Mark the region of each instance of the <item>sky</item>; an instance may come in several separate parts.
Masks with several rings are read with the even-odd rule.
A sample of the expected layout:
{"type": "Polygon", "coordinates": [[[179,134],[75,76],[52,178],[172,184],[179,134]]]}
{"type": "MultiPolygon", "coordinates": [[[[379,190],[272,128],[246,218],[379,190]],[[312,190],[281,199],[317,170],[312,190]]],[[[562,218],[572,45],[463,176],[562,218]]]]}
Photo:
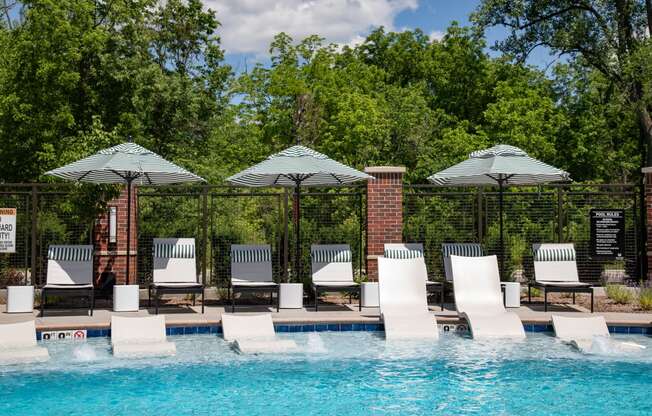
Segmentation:
{"type": "MultiPolygon", "coordinates": [[[[207,7],[213,9],[222,25],[219,34],[227,54],[225,59],[238,72],[249,69],[258,62],[268,63],[268,49],[273,36],[283,30],[296,40],[315,34],[322,36],[329,42],[352,45],[362,41],[369,32],[382,25],[389,31],[411,30],[418,28],[433,38],[440,39],[450,24],[455,21],[464,26],[469,24],[468,15],[479,5],[479,0],[203,0],[207,7]]],[[[544,50],[534,52],[528,63],[545,68],[554,59],[544,50]]],[[[505,36],[505,30],[495,27],[486,33],[488,47],[505,36]]]]}

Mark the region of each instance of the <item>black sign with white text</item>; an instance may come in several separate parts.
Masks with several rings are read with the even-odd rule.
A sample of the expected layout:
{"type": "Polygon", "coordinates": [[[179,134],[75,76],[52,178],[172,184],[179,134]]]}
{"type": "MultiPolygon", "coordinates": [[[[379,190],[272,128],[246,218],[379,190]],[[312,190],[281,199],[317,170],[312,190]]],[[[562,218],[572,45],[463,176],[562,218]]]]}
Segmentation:
{"type": "Polygon", "coordinates": [[[625,250],[625,211],[621,209],[608,210],[600,209],[594,209],[590,211],[590,227],[591,249],[591,256],[601,258],[622,258],[625,250]]]}

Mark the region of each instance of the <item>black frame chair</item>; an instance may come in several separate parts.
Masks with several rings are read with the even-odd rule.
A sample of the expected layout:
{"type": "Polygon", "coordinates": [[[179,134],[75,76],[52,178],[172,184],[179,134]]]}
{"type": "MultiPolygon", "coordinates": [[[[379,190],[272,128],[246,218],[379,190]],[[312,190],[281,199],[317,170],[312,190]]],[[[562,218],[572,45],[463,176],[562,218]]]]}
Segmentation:
{"type": "Polygon", "coordinates": [[[45,311],[47,304],[47,296],[76,297],[88,298],[88,309],[90,313],[90,316],[93,316],[95,301],[94,287],[76,287],[72,286],[68,288],[56,288],[52,287],[48,288],[44,286],[41,289],[40,317],[45,317],[45,311]]]}
{"type": "Polygon", "coordinates": [[[349,303],[352,303],[352,295],[357,292],[359,300],[359,312],[362,308],[361,301],[361,285],[359,284],[348,286],[340,286],[316,285],[313,282],[312,287],[313,293],[315,297],[315,311],[318,312],[319,295],[320,293],[337,292],[345,292],[349,294],[349,303]]]}
{"type": "Polygon", "coordinates": [[[279,283],[274,285],[258,285],[254,286],[240,285],[231,285],[229,290],[231,305],[231,312],[234,312],[236,304],[235,299],[235,295],[239,293],[251,293],[270,292],[270,305],[274,304],[273,298],[273,294],[276,293],[276,307],[277,313],[280,309],[280,298],[279,293],[280,287],[279,283]]]}
{"type": "Polygon", "coordinates": [[[151,307],[152,292],[154,292],[155,304],[155,313],[157,316],[159,312],[160,300],[161,296],[168,294],[193,294],[193,306],[196,306],[196,294],[201,294],[202,304],[202,315],[205,310],[205,286],[202,284],[198,286],[197,285],[181,286],[166,286],[163,284],[150,283],[148,290],[148,307],[151,307]]]}

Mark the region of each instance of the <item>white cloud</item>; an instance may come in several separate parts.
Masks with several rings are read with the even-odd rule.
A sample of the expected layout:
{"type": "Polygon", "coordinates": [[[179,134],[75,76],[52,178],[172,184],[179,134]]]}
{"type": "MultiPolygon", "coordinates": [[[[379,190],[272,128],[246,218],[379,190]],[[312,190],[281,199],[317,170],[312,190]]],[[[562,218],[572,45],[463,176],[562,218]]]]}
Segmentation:
{"type": "Polygon", "coordinates": [[[445,34],[446,33],[438,30],[433,30],[429,35],[429,39],[432,41],[441,41],[443,38],[445,34]]]}
{"type": "Polygon", "coordinates": [[[242,53],[265,54],[274,35],[282,31],[287,33],[296,40],[315,34],[324,37],[329,42],[341,44],[352,44],[356,42],[371,29],[378,26],[385,26],[389,31],[394,29],[393,23],[396,15],[405,10],[416,10],[419,0],[205,0],[206,6],[216,11],[218,19],[222,24],[219,34],[222,40],[222,44],[228,53],[242,53]]]}

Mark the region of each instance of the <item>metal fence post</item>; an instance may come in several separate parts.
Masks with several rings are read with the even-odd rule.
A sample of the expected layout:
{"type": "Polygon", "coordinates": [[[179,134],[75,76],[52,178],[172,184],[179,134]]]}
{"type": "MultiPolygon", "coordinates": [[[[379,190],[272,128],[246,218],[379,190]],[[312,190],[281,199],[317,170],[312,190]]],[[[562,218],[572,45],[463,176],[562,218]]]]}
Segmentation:
{"type": "Polygon", "coordinates": [[[282,272],[284,282],[288,282],[289,241],[289,231],[288,227],[289,215],[289,199],[288,190],[284,188],[284,197],[283,216],[282,223],[284,224],[283,239],[283,274],[282,272]]]}
{"type": "Polygon", "coordinates": [[[563,187],[559,186],[557,189],[557,232],[557,237],[558,243],[562,243],[564,239],[563,238],[563,187]]]}
{"type": "Polygon", "coordinates": [[[482,245],[483,237],[483,212],[482,205],[483,195],[482,188],[478,186],[477,195],[477,203],[478,207],[477,222],[477,230],[478,242],[482,245]]]}
{"type": "Polygon", "coordinates": [[[205,286],[207,283],[207,266],[208,244],[208,187],[204,185],[202,188],[202,193],[201,197],[202,201],[202,239],[203,253],[201,261],[202,275],[202,282],[205,286]]]}
{"type": "Polygon", "coordinates": [[[38,209],[38,188],[36,185],[32,185],[31,205],[31,235],[30,239],[31,247],[31,279],[33,286],[41,282],[37,282],[38,277],[37,268],[37,229],[38,221],[37,223],[38,209]]]}

